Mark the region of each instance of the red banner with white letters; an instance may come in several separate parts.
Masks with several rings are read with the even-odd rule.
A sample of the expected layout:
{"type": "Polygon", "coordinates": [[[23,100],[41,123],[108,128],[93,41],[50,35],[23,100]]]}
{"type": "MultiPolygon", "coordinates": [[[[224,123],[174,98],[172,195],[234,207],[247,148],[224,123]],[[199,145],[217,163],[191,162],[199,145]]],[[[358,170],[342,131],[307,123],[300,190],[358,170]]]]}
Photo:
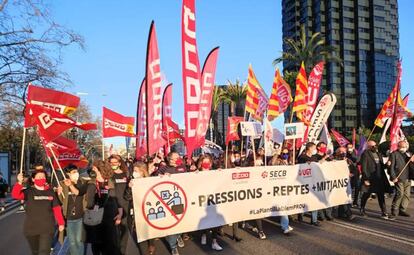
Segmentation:
{"type": "Polygon", "coordinates": [[[187,155],[191,155],[196,146],[197,134],[197,126],[199,114],[201,92],[200,69],[196,39],[196,28],[195,5],[195,0],[183,0],[181,26],[182,48],[182,74],[183,80],[184,102],[185,137],[187,144],[187,155]]]}
{"type": "Polygon", "coordinates": [[[113,111],[103,106],[103,113],[102,124],[103,136],[104,138],[111,137],[119,136],[128,137],[134,137],[135,135],[133,130],[135,121],[135,117],[127,117],[113,111]]]}
{"type": "Polygon", "coordinates": [[[159,54],[154,21],[151,24],[149,37],[148,41],[146,69],[146,96],[147,117],[146,115],[147,123],[147,143],[148,155],[151,155],[155,153],[164,146],[165,142],[162,135],[162,96],[163,96],[159,54]]]}
{"type": "Polygon", "coordinates": [[[197,124],[196,141],[196,147],[204,146],[205,141],[205,136],[209,126],[211,110],[212,98],[213,96],[216,67],[219,49],[217,46],[209,54],[206,59],[202,70],[201,91],[201,98],[200,103],[197,124]]]}
{"type": "Polygon", "coordinates": [[[338,143],[340,146],[345,147],[350,143],[348,139],[346,138],[341,134],[334,129],[332,127],[331,132],[335,139],[338,143]]]}

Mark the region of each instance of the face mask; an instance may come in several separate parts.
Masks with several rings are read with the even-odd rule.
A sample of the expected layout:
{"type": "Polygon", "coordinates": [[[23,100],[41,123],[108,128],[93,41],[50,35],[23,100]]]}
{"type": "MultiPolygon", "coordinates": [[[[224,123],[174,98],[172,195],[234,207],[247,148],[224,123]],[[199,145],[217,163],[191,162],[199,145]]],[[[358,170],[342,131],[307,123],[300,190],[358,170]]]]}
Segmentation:
{"type": "Polygon", "coordinates": [[[283,160],[287,160],[289,156],[288,154],[284,153],[282,155],[281,153],[281,157],[283,160]]]}
{"type": "Polygon", "coordinates": [[[372,152],[377,152],[377,146],[372,146],[371,149],[372,152]]]}
{"type": "Polygon", "coordinates": [[[181,158],[178,158],[176,161],[176,165],[179,166],[183,164],[183,162],[181,158]]]}
{"type": "Polygon", "coordinates": [[[44,178],[40,179],[34,179],[34,184],[39,187],[44,187],[46,183],[46,179],[44,178]]]}
{"type": "Polygon", "coordinates": [[[324,154],[327,152],[327,147],[321,147],[320,149],[319,147],[319,152],[320,152],[324,154]]]}
{"type": "Polygon", "coordinates": [[[112,170],[117,170],[119,167],[120,166],[111,166],[112,170]]]}
{"type": "Polygon", "coordinates": [[[79,173],[74,173],[70,175],[70,180],[74,182],[77,182],[79,178],[79,173]]]}
{"type": "Polygon", "coordinates": [[[346,153],[344,152],[345,153],[341,153],[340,156],[344,158],[346,157],[346,153]]]}
{"type": "Polygon", "coordinates": [[[142,176],[141,172],[135,172],[134,170],[133,174],[132,174],[134,179],[141,178],[142,176]]]}
{"type": "Polygon", "coordinates": [[[312,155],[316,155],[317,154],[317,150],[316,149],[312,151],[312,155]]]}
{"type": "Polygon", "coordinates": [[[407,152],[407,148],[401,148],[398,150],[402,153],[406,153],[407,152]]]}
{"type": "Polygon", "coordinates": [[[201,164],[201,168],[204,169],[210,169],[211,167],[211,163],[207,162],[204,162],[201,164]]]}
{"type": "Polygon", "coordinates": [[[352,153],[354,151],[352,150],[354,149],[350,148],[348,150],[349,153],[352,153]]]}

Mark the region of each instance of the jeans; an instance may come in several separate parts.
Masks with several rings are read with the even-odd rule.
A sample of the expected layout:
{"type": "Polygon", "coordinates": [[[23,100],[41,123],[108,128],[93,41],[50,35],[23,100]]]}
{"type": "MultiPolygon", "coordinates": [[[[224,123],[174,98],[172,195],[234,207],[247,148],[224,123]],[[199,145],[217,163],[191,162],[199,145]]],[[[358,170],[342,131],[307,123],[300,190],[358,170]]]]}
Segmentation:
{"type": "Polygon", "coordinates": [[[282,217],[281,215],[280,222],[280,223],[282,230],[287,230],[289,226],[289,217],[285,215],[283,215],[282,217]]]}
{"type": "Polygon", "coordinates": [[[391,211],[392,214],[397,215],[399,211],[406,212],[409,203],[410,197],[411,181],[409,180],[405,180],[407,181],[400,181],[396,183],[395,184],[395,188],[396,192],[394,198],[392,202],[391,211]]]}
{"type": "Polygon", "coordinates": [[[53,234],[42,234],[44,235],[26,236],[26,238],[29,244],[31,251],[33,255],[49,255],[53,239],[53,234]]]}
{"type": "Polygon", "coordinates": [[[70,254],[73,255],[80,255],[84,254],[84,243],[82,239],[84,230],[83,224],[83,220],[81,217],[80,219],[72,220],[67,220],[67,237],[68,235],[70,254]]]}
{"type": "Polygon", "coordinates": [[[318,221],[318,211],[312,211],[311,214],[311,222],[314,223],[318,221]]]}
{"type": "Polygon", "coordinates": [[[176,235],[170,235],[165,237],[167,241],[169,244],[171,250],[175,249],[176,247],[177,249],[177,239],[179,235],[175,234],[176,235]]]}

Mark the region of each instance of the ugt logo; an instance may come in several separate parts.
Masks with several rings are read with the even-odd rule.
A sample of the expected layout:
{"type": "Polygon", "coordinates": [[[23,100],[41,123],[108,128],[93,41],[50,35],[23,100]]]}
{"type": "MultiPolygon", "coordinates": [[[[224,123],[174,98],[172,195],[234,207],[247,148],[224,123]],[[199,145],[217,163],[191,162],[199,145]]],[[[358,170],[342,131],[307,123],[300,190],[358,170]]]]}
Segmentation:
{"type": "Polygon", "coordinates": [[[310,168],[306,168],[308,169],[299,169],[299,176],[307,177],[311,177],[312,175],[312,169],[310,168]]]}

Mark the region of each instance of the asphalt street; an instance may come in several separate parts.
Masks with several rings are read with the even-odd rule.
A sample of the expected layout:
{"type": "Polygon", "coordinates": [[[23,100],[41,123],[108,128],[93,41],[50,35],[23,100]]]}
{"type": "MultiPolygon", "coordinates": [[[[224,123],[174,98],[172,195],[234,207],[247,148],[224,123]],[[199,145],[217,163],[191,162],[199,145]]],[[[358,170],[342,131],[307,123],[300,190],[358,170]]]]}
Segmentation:
{"type": "MultiPolygon", "coordinates": [[[[357,210],[354,210],[356,217],[352,222],[335,219],[335,221],[323,221],[320,227],[309,225],[309,218],[305,218],[304,222],[300,223],[295,220],[290,224],[295,230],[288,236],[284,236],[280,228],[279,218],[269,218],[264,221],[264,229],[267,236],[267,240],[259,240],[253,232],[241,230],[240,235],[243,239],[239,244],[228,237],[233,229],[225,226],[225,235],[218,240],[224,250],[220,252],[211,251],[211,238],[208,238],[208,245],[201,246],[199,233],[191,233],[193,240],[185,241],[185,248],[179,248],[180,254],[291,254],[409,254],[413,254],[414,245],[414,202],[410,204],[409,213],[413,214],[410,218],[400,216],[394,221],[385,220],[380,218],[379,208],[376,200],[370,200],[368,204],[367,217],[362,217],[356,214],[357,210]]],[[[0,217],[0,254],[9,255],[24,255],[29,254],[28,246],[22,234],[22,226],[25,215],[14,210],[0,217]]],[[[165,241],[156,239],[156,254],[169,254],[165,241]]],[[[128,245],[128,254],[141,254],[131,240],[128,245]]],[[[141,250],[146,254],[146,243],[141,243],[141,250]]],[[[388,209],[392,199],[387,198],[388,209]]],[[[88,254],[92,254],[89,249],[88,254]]]]}

